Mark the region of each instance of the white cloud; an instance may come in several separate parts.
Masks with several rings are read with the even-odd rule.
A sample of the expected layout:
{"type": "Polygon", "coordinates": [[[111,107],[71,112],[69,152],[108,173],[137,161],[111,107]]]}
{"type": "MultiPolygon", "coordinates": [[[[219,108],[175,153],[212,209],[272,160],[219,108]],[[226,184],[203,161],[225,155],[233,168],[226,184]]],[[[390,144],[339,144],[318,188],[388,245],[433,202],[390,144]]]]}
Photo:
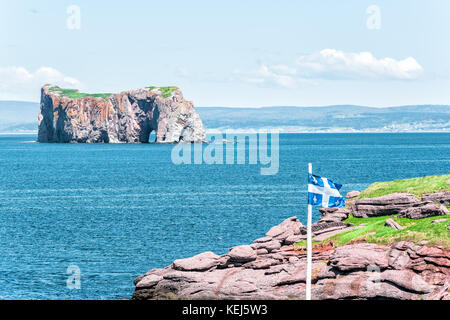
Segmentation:
{"type": "Polygon", "coordinates": [[[6,67],[0,67],[0,100],[15,100],[38,101],[40,96],[40,88],[47,83],[56,84],[60,86],[80,89],[83,87],[82,83],[77,79],[65,75],[59,71],[53,68],[44,66],[39,68],[34,72],[30,72],[25,67],[10,66],[6,67]]]}
{"type": "Polygon", "coordinates": [[[370,52],[348,53],[333,49],[325,49],[317,53],[299,57],[296,62],[297,69],[300,75],[306,77],[332,79],[391,79],[408,80],[417,79],[423,72],[422,66],[412,57],[405,58],[404,60],[396,60],[389,57],[378,59],[370,52]]]}
{"type": "Polygon", "coordinates": [[[256,84],[263,86],[279,86],[287,88],[295,88],[301,82],[307,81],[304,79],[302,79],[297,76],[297,70],[288,66],[284,65],[278,65],[270,66],[263,64],[257,71],[251,72],[243,72],[239,70],[235,70],[233,73],[235,76],[246,82],[256,84]]]}
{"type": "Polygon", "coordinates": [[[423,74],[424,70],[422,66],[413,58],[409,57],[402,60],[396,60],[389,57],[378,59],[370,52],[348,53],[333,49],[325,49],[317,53],[298,57],[292,66],[282,65],[271,65],[263,64],[258,70],[251,72],[242,72],[238,70],[234,70],[234,75],[238,76],[243,81],[265,86],[279,86],[289,88],[297,87],[301,83],[317,84],[317,79],[334,80],[368,80],[372,81],[381,80],[413,80],[418,78],[423,74]]]}

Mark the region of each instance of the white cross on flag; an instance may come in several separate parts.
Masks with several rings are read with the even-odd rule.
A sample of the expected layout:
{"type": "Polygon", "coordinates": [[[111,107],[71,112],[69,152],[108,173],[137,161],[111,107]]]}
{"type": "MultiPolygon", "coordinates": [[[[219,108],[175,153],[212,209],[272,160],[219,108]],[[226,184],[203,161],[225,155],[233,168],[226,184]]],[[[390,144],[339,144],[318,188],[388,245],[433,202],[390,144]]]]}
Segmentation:
{"type": "Polygon", "coordinates": [[[343,207],[345,206],[345,199],[341,195],[339,191],[341,189],[342,185],[334,182],[326,178],[310,174],[309,173],[308,190],[308,204],[315,205],[320,205],[324,208],[343,207]]]}

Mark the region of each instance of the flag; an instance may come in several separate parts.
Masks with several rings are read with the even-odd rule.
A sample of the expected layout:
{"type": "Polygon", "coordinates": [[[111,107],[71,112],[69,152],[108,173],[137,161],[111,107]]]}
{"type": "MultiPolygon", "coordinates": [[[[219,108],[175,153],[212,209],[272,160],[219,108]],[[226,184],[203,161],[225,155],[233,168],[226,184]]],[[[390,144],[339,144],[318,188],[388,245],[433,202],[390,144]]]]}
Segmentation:
{"type": "Polygon", "coordinates": [[[320,177],[315,175],[309,174],[308,183],[308,204],[315,205],[320,205],[324,208],[345,207],[345,198],[340,195],[339,191],[343,185],[336,183],[326,178],[320,177]]]}

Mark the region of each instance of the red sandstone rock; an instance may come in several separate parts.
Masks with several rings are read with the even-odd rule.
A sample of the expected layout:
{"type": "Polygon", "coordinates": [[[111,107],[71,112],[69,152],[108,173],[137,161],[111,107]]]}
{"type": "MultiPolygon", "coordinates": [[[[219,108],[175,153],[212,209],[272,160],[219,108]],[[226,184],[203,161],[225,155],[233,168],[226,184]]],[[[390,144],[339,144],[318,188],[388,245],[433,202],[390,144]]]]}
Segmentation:
{"type": "Polygon", "coordinates": [[[251,244],[251,247],[256,250],[261,249],[265,249],[269,252],[271,252],[273,251],[281,248],[281,244],[280,241],[274,240],[271,241],[251,244]]]}
{"type": "Polygon", "coordinates": [[[422,203],[419,203],[404,209],[400,211],[398,215],[400,218],[419,219],[436,216],[446,215],[446,209],[444,209],[432,202],[426,202],[422,203]]]}
{"type": "Polygon", "coordinates": [[[177,270],[188,271],[200,271],[207,270],[219,264],[220,263],[219,258],[221,257],[211,252],[206,252],[199,254],[190,258],[174,260],[173,264],[173,268],[177,270]]]}
{"type": "Polygon", "coordinates": [[[410,207],[421,202],[419,200],[415,195],[406,193],[394,193],[385,196],[373,198],[367,198],[359,199],[352,207],[352,212],[355,217],[365,217],[363,218],[378,216],[391,215],[398,214],[402,210],[410,207]]]}
{"type": "MultiPolygon", "coordinates": [[[[336,248],[330,246],[314,250],[312,274],[312,299],[351,299],[450,300],[450,250],[437,246],[420,245],[402,241],[389,246],[366,243],[351,244],[336,248]]],[[[136,287],[132,299],[305,299],[306,263],[305,252],[296,250],[291,246],[284,245],[276,252],[269,253],[267,249],[258,249],[258,253],[249,246],[233,247],[228,254],[218,256],[210,252],[185,259],[177,260],[171,265],[162,269],[153,269],[135,280],[136,287]]],[[[286,232],[286,225],[297,228],[294,219],[284,223],[282,227],[274,229],[273,233],[276,237],[286,232]]],[[[272,242],[270,237],[253,242],[253,244],[266,244],[272,242]]]]}
{"type": "Polygon", "coordinates": [[[342,247],[338,247],[330,257],[330,264],[342,271],[359,270],[365,270],[369,266],[376,266],[382,269],[386,269],[388,266],[388,259],[389,247],[368,243],[360,243],[362,244],[347,245],[342,247]]]}
{"type": "Polygon", "coordinates": [[[446,191],[448,192],[442,192],[427,194],[423,194],[421,197],[423,202],[433,202],[442,204],[445,206],[449,206],[450,204],[450,192],[446,191]]]}
{"type": "Polygon", "coordinates": [[[322,233],[318,235],[313,238],[313,241],[323,241],[327,239],[340,233],[349,231],[361,228],[363,228],[363,226],[352,226],[354,227],[349,227],[328,232],[322,233]]]}
{"type": "Polygon", "coordinates": [[[228,252],[227,256],[229,256],[231,262],[246,262],[255,260],[257,255],[255,250],[249,245],[240,245],[242,246],[237,246],[233,248],[228,252]]]}
{"type": "Polygon", "coordinates": [[[426,282],[422,277],[410,270],[387,270],[382,272],[380,276],[380,280],[383,281],[393,283],[398,286],[407,290],[418,293],[429,293],[433,291],[434,287],[426,282]]]}
{"type": "Polygon", "coordinates": [[[160,90],[146,88],[113,94],[106,98],[101,97],[87,96],[73,99],[55,91],[55,86],[47,85],[41,89],[41,104],[38,128],[38,142],[80,143],[147,143],[152,132],[156,134],[156,143],[180,143],[201,142],[205,141],[205,131],[201,119],[194,109],[192,102],[184,99],[182,92],[178,89],[174,90],[168,97],[163,96],[160,90]]]}
{"type": "Polygon", "coordinates": [[[390,218],[386,220],[385,225],[388,226],[389,226],[396,230],[400,230],[404,228],[403,227],[392,219],[390,218]]]}
{"type": "Polygon", "coordinates": [[[323,208],[319,209],[319,213],[320,211],[322,215],[320,222],[339,222],[348,218],[349,213],[350,213],[348,209],[341,207],[343,208],[323,208]]]}
{"type": "Polygon", "coordinates": [[[280,224],[277,226],[273,227],[266,233],[266,237],[270,237],[277,240],[282,241],[283,241],[290,236],[300,234],[300,229],[302,226],[301,222],[295,216],[285,220],[280,224]]]}
{"type": "Polygon", "coordinates": [[[351,199],[355,198],[359,196],[361,192],[359,191],[351,191],[347,193],[346,196],[347,199],[351,199]]]}

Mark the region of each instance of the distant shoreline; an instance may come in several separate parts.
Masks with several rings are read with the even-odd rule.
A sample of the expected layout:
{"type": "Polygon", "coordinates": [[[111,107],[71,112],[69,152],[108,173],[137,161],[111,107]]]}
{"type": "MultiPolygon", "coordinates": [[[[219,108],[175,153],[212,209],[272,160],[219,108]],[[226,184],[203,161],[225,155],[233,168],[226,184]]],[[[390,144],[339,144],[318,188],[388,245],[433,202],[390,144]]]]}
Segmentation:
{"type": "MultiPolygon", "coordinates": [[[[263,129],[250,129],[246,130],[242,129],[230,129],[220,130],[216,129],[206,130],[206,134],[248,134],[265,132],[269,133],[273,132],[277,132],[280,134],[377,134],[375,133],[383,134],[398,134],[421,133],[450,133],[450,130],[444,131],[440,130],[432,131],[281,131],[276,128],[270,129],[265,128],[263,129]]],[[[0,132],[0,136],[7,136],[30,135],[36,135],[39,133],[37,132],[0,132]]]]}
{"type": "Polygon", "coordinates": [[[226,133],[235,134],[241,134],[256,133],[265,132],[269,133],[273,131],[277,132],[277,131],[281,134],[341,134],[353,134],[372,133],[370,134],[377,133],[450,133],[450,130],[434,130],[436,131],[428,130],[406,131],[375,131],[377,130],[371,131],[283,131],[276,128],[268,128],[252,129],[224,129],[223,130],[219,129],[206,129],[206,134],[222,134],[226,133]]]}
{"type": "Polygon", "coordinates": [[[10,133],[8,132],[4,133],[0,132],[0,135],[36,135],[38,134],[37,131],[35,132],[20,132],[14,133],[16,132],[10,132],[10,133]]]}

